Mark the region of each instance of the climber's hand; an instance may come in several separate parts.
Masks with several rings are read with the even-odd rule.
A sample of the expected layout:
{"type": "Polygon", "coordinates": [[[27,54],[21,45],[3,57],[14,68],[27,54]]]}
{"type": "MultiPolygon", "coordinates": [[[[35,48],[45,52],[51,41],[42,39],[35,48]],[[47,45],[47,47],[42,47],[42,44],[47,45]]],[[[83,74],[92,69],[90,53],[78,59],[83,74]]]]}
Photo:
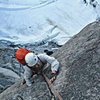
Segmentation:
{"type": "Polygon", "coordinates": [[[56,80],[56,76],[52,77],[50,80],[50,84],[51,84],[56,80]]]}
{"type": "Polygon", "coordinates": [[[52,70],[51,74],[52,73],[53,74],[57,74],[57,71],[56,70],[52,70]]]}
{"type": "Polygon", "coordinates": [[[51,75],[52,73],[52,78],[50,80],[51,85],[56,79],[57,75],[57,71],[56,70],[52,70],[51,75]]]}

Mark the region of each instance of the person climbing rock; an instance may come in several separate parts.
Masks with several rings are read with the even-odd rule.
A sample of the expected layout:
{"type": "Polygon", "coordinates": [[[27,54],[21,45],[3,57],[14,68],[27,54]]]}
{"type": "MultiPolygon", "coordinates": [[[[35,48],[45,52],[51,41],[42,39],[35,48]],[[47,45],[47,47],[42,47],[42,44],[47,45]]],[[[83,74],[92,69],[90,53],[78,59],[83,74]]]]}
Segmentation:
{"type": "Polygon", "coordinates": [[[34,82],[33,77],[35,74],[38,74],[45,70],[46,70],[46,68],[50,66],[51,68],[51,74],[53,74],[52,78],[50,80],[51,83],[55,80],[57,76],[59,71],[60,65],[58,61],[58,60],[53,57],[49,56],[45,54],[39,54],[37,55],[32,52],[31,51],[24,48],[20,48],[15,52],[15,56],[18,62],[23,65],[24,71],[25,69],[24,74],[24,79],[23,84],[25,83],[29,86],[31,86],[33,82],[34,82]]]}

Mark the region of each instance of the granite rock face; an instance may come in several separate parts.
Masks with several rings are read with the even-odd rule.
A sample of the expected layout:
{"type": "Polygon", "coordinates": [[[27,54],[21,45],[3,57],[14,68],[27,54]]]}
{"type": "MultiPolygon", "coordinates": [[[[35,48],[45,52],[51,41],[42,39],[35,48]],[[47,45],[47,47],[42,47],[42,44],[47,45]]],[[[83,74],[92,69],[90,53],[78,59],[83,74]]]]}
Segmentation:
{"type": "Polygon", "coordinates": [[[20,77],[20,74],[17,73],[19,73],[18,69],[20,69],[19,66],[12,57],[13,57],[14,51],[13,49],[9,48],[6,46],[6,48],[1,46],[0,49],[0,93],[7,88],[11,86],[11,85],[15,83],[16,79],[20,77]]]}
{"type": "MultiPolygon", "coordinates": [[[[59,60],[61,64],[61,70],[58,76],[56,81],[53,84],[53,88],[55,88],[61,95],[63,99],[64,100],[100,100],[100,22],[94,22],[85,27],[82,31],[73,37],[63,46],[52,55],[53,56],[59,60]]],[[[46,84],[41,76],[36,76],[35,79],[33,86],[29,87],[28,87],[25,85],[22,86],[20,85],[21,79],[12,86],[0,94],[0,100],[18,100],[20,99],[15,99],[19,96],[21,96],[20,100],[51,100],[49,91],[46,85],[46,84]]]]}

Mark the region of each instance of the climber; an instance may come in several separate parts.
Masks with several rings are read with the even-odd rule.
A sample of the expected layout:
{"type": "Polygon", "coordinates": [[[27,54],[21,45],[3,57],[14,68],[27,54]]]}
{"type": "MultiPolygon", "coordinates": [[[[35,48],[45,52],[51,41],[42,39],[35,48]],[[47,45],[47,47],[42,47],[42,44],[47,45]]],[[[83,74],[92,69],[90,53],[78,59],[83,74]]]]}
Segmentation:
{"type": "Polygon", "coordinates": [[[15,56],[16,58],[20,64],[24,65],[23,67],[25,71],[24,72],[24,79],[23,84],[26,82],[27,85],[30,86],[31,86],[34,81],[33,80],[33,76],[36,74],[38,74],[45,70],[46,70],[47,67],[51,66],[51,70],[52,78],[50,80],[51,83],[54,82],[54,81],[56,78],[58,74],[60,66],[59,62],[53,57],[51,57],[45,54],[39,54],[37,55],[30,51],[24,48],[20,48],[16,51],[15,56]]]}

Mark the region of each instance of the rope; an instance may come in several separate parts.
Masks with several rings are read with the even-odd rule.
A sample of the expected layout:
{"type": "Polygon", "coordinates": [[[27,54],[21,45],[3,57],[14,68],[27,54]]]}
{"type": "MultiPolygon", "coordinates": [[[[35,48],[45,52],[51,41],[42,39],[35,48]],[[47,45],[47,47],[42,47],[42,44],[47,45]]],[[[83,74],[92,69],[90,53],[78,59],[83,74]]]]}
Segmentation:
{"type": "Polygon", "coordinates": [[[52,99],[54,96],[54,95],[51,90],[47,81],[45,78],[43,73],[41,74],[45,81],[47,85],[51,95],[51,99],[52,100],[52,99]]]}
{"type": "Polygon", "coordinates": [[[45,81],[51,94],[51,100],[56,100],[57,97],[57,100],[63,100],[60,94],[54,89],[53,89],[51,84],[49,80],[45,74],[41,73],[41,74],[45,81]]]}

